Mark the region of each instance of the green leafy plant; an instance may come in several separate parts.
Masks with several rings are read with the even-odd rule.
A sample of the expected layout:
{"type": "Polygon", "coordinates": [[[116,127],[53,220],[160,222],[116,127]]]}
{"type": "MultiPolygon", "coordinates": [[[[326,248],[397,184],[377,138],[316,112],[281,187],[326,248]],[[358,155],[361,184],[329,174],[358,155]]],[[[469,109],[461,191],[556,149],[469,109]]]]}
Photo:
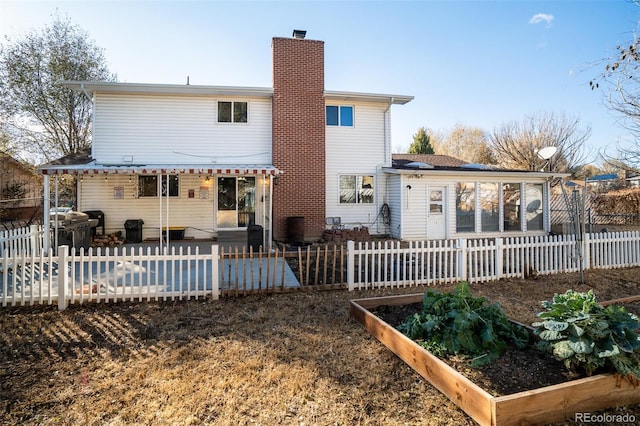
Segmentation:
{"type": "Polygon", "coordinates": [[[543,321],[533,323],[534,333],[540,339],[536,345],[539,349],[552,353],[556,359],[563,361],[567,368],[574,371],[582,370],[588,375],[592,375],[598,369],[610,367],[623,376],[635,376],[636,380],[640,379],[640,337],[638,333],[639,323],[637,317],[618,304],[604,307],[598,304],[592,290],[584,293],[569,290],[563,294],[556,294],[551,301],[545,301],[541,304],[546,310],[537,314],[543,321]]]}
{"type": "Polygon", "coordinates": [[[464,282],[455,287],[454,293],[442,293],[430,289],[424,292],[421,311],[407,318],[397,329],[437,356],[446,356],[452,354],[460,355],[472,359],[471,366],[480,366],[488,364],[499,358],[506,350],[511,342],[518,348],[525,348],[529,342],[529,334],[524,328],[510,322],[498,304],[489,304],[486,298],[472,296],[468,283],[464,282]]]}

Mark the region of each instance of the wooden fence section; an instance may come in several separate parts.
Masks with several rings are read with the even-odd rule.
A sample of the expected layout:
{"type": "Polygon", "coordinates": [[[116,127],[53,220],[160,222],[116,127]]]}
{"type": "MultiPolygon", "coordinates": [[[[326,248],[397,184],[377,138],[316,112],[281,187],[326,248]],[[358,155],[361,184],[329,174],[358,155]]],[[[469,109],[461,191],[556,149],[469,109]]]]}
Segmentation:
{"type": "Polygon", "coordinates": [[[33,226],[6,230],[0,230],[0,257],[6,255],[10,256],[22,254],[22,255],[35,253],[37,255],[41,253],[43,246],[43,229],[42,225],[31,225],[33,226]]]}
{"type": "Polygon", "coordinates": [[[284,247],[271,250],[254,252],[251,248],[247,251],[244,247],[240,250],[236,248],[226,251],[220,247],[220,259],[221,263],[220,272],[220,296],[236,296],[254,293],[278,293],[305,290],[345,288],[346,278],[346,246],[337,244],[299,247],[294,250],[287,251],[284,247]]]}

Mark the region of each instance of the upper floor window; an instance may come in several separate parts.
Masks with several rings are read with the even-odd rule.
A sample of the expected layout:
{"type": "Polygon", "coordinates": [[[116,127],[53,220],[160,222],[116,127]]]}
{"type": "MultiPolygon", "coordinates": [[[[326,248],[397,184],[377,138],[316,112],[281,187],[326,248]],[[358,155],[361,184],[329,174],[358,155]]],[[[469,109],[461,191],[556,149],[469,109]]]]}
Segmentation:
{"type": "Polygon", "coordinates": [[[232,101],[218,101],[218,123],[247,123],[248,113],[247,102],[232,101]]]}
{"type": "Polygon", "coordinates": [[[341,204],[369,204],[374,202],[374,176],[342,175],[340,178],[340,193],[339,200],[341,204]]]}
{"type": "Polygon", "coordinates": [[[330,126],[342,126],[353,127],[353,106],[326,106],[326,124],[330,126]]]}
{"type": "MultiPolygon", "coordinates": [[[[158,184],[159,180],[157,175],[140,175],[138,178],[138,197],[157,197],[159,193],[159,186],[158,184]]],[[[167,176],[162,176],[161,183],[161,192],[162,196],[167,196],[167,190],[170,197],[177,197],[179,194],[179,180],[177,175],[171,175],[167,176]]]]}

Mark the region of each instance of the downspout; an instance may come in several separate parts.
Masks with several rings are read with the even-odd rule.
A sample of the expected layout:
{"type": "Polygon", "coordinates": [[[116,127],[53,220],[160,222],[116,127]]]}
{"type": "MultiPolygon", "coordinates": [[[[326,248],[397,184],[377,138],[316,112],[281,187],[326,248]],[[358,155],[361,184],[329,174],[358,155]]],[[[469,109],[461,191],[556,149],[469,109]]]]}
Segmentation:
{"type": "MultiPolygon", "coordinates": [[[[376,229],[377,233],[384,231],[384,227],[381,227],[380,223],[381,197],[380,198],[381,192],[379,188],[381,187],[381,181],[380,174],[383,166],[390,166],[392,161],[392,151],[390,146],[391,142],[389,133],[390,129],[388,116],[390,109],[393,104],[394,98],[390,97],[388,105],[383,114],[384,144],[384,160],[385,162],[376,166],[376,182],[375,184],[379,195],[375,197],[376,203],[376,229]]],[[[385,199],[388,191],[387,185],[385,185],[385,199]]]]}

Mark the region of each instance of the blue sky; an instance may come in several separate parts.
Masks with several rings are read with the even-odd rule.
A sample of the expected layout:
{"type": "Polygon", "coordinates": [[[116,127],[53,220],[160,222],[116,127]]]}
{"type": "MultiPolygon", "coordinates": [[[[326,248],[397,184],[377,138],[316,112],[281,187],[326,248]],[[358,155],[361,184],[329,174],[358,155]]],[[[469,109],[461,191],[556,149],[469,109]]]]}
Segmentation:
{"type": "Polygon", "coordinates": [[[603,68],[603,60],[614,55],[616,45],[632,40],[638,27],[640,7],[624,0],[592,1],[280,1],[18,1],[0,0],[0,35],[15,37],[48,24],[56,11],[87,31],[96,44],[104,49],[111,70],[124,82],[183,84],[189,75],[191,84],[271,87],[271,37],[290,37],[293,29],[307,30],[307,38],[325,41],[325,89],[334,90],[407,95],[416,96],[408,105],[394,107],[392,114],[393,151],[406,150],[419,126],[446,131],[458,123],[490,131],[504,123],[521,120],[526,114],[549,112],[579,117],[583,127],[592,126],[592,135],[585,149],[595,158],[597,151],[633,140],[606,107],[600,92],[592,92],[587,83],[603,68]]]}

